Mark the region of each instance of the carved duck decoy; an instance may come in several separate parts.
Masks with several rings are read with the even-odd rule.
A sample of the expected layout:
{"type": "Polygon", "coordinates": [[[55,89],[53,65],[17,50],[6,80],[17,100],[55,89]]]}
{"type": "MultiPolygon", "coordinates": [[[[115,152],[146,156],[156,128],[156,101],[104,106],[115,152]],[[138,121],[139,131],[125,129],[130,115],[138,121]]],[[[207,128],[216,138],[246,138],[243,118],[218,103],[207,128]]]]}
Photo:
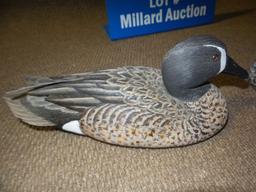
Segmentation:
{"type": "Polygon", "coordinates": [[[123,146],[156,148],[184,146],[202,141],[213,136],[223,128],[228,118],[228,112],[225,99],[217,87],[207,81],[222,72],[237,75],[243,79],[249,79],[248,72],[236,64],[232,58],[228,56],[225,45],[219,40],[210,36],[195,36],[179,43],[167,53],[163,60],[162,70],[148,67],[132,66],[68,75],[53,77],[28,77],[28,86],[14,91],[7,92],[5,96],[6,101],[15,116],[28,124],[36,126],[56,126],[63,130],[77,134],[91,137],[104,142],[123,146]]]}

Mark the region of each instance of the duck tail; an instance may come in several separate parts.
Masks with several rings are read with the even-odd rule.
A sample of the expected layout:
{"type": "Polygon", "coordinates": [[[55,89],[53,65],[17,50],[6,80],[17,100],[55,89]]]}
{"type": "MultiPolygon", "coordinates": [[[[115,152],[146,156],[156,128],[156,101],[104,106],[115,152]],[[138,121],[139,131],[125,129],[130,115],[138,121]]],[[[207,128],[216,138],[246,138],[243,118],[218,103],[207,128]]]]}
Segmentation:
{"type": "Polygon", "coordinates": [[[20,119],[24,122],[31,125],[36,126],[54,126],[55,124],[39,116],[32,112],[23,104],[22,105],[21,99],[25,97],[27,92],[35,88],[35,86],[27,86],[29,87],[25,87],[12,91],[8,92],[4,95],[4,99],[14,116],[20,119]]]}

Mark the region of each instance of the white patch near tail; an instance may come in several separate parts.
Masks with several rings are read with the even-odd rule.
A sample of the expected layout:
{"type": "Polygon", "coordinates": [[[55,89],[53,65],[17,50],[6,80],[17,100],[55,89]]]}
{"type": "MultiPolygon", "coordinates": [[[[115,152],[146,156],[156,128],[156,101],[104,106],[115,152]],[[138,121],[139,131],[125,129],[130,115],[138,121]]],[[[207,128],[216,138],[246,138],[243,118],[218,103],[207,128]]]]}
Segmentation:
{"type": "Polygon", "coordinates": [[[71,121],[63,125],[62,128],[63,130],[74,133],[81,135],[85,135],[84,134],[81,130],[80,128],[80,124],[79,121],[75,120],[73,121],[71,121]]]}

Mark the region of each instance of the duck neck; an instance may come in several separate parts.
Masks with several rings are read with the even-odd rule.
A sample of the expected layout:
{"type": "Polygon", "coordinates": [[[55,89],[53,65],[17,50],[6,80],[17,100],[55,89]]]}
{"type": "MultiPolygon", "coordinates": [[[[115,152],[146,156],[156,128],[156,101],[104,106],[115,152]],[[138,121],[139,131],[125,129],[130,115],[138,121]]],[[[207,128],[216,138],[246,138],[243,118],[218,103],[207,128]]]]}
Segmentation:
{"type": "Polygon", "coordinates": [[[187,72],[180,72],[177,65],[169,65],[169,63],[163,63],[162,68],[162,74],[163,82],[168,92],[174,97],[180,100],[185,101],[193,101],[197,100],[203,96],[211,87],[211,85],[208,81],[210,75],[206,76],[208,75],[202,76],[199,72],[199,74],[195,72],[188,72],[192,70],[187,70],[187,72]]]}
{"type": "Polygon", "coordinates": [[[166,83],[165,85],[168,92],[174,97],[180,100],[189,102],[191,101],[195,101],[202,97],[211,87],[210,83],[206,83],[197,87],[191,88],[183,88],[176,86],[168,86],[166,83]]]}

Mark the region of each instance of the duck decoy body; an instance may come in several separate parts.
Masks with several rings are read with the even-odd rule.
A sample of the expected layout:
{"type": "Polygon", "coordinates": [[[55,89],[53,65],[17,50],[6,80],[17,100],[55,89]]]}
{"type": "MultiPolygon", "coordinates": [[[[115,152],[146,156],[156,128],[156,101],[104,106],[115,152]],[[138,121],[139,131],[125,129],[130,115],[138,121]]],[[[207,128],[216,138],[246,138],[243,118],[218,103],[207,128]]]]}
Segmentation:
{"type": "Polygon", "coordinates": [[[5,94],[5,99],[11,110],[16,117],[29,124],[36,126],[56,126],[66,131],[91,137],[104,142],[124,146],[155,148],[183,146],[199,142],[211,137],[222,129],[227,121],[228,115],[227,105],[224,97],[216,86],[207,81],[222,72],[230,73],[239,76],[244,79],[248,79],[248,72],[237,65],[228,55],[225,45],[219,40],[210,36],[196,36],[179,43],[165,55],[162,65],[162,70],[148,67],[132,66],[68,75],[53,77],[31,77],[27,79],[28,86],[5,94]]]}

